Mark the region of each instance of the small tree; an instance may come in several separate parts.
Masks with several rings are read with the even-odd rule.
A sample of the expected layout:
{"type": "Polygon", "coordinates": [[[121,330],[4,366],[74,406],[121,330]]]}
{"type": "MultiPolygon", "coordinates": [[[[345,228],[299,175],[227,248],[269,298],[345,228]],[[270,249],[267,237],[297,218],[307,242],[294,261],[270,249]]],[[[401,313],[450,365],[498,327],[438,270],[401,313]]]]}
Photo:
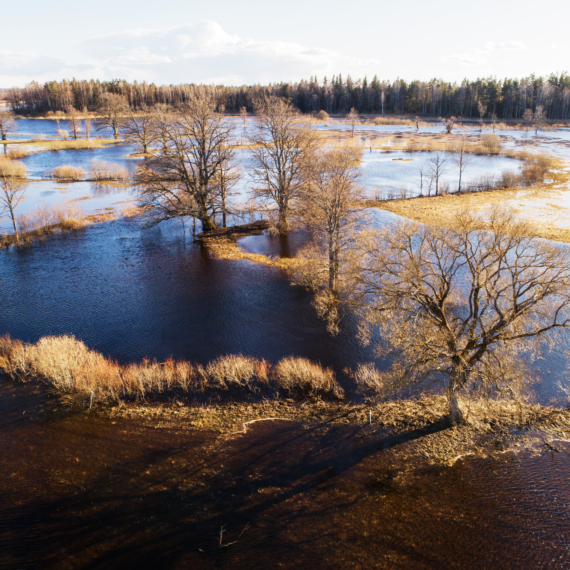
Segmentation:
{"type": "Polygon", "coordinates": [[[338,293],[340,266],[342,252],[351,238],[354,224],[358,217],[359,209],[355,206],[362,198],[361,192],[356,183],[359,173],[359,164],[362,157],[362,149],[344,149],[316,152],[306,163],[306,183],[301,190],[299,214],[312,237],[325,248],[327,255],[328,290],[332,293],[338,293]]]}
{"type": "Polygon", "coordinates": [[[71,106],[66,108],[66,113],[68,117],[68,126],[72,136],[75,141],[78,137],[81,131],[81,122],[79,118],[79,114],[75,108],[71,106]]]}
{"type": "Polygon", "coordinates": [[[85,138],[87,141],[90,137],[91,125],[91,119],[87,117],[84,120],[84,126],[85,138]]]}
{"type": "Polygon", "coordinates": [[[465,136],[463,136],[452,146],[452,156],[453,160],[457,166],[459,171],[458,189],[458,193],[461,193],[462,187],[462,176],[464,171],[473,158],[473,155],[468,153],[467,148],[467,140],[465,136]]]}
{"type": "Polygon", "coordinates": [[[495,132],[495,128],[497,119],[497,116],[495,112],[494,111],[491,115],[492,123],[493,134],[495,132]]]}
{"type": "Polygon", "coordinates": [[[485,115],[487,110],[487,106],[481,101],[478,101],[478,102],[477,106],[480,118],[480,130],[482,133],[483,125],[483,119],[485,115]]]}
{"type": "Polygon", "coordinates": [[[287,234],[289,227],[289,216],[304,180],[304,161],[306,156],[316,148],[318,140],[314,132],[303,128],[295,111],[291,104],[283,99],[270,98],[263,101],[260,108],[261,114],[257,131],[249,140],[254,146],[252,151],[253,165],[251,173],[254,183],[254,194],[263,201],[273,202],[277,205],[278,213],[277,228],[281,234],[287,234]]]}
{"type": "Polygon", "coordinates": [[[11,220],[17,243],[19,243],[19,235],[15,211],[17,206],[24,200],[27,183],[25,178],[26,168],[22,163],[6,159],[0,160],[0,217],[6,216],[11,220]]]}
{"type": "Polygon", "coordinates": [[[440,118],[440,120],[443,125],[446,129],[447,134],[451,134],[454,127],[455,127],[456,121],[456,117],[452,116],[449,118],[440,118]]]}
{"type": "Polygon", "coordinates": [[[431,188],[432,184],[435,184],[435,195],[438,196],[440,191],[440,186],[441,176],[446,172],[448,159],[443,152],[435,152],[433,156],[428,160],[427,169],[427,174],[430,180],[430,189],[427,195],[431,194],[431,188]]]}
{"type": "Polygon", "coordinates": [[[147,154],[149,146],[158,140],[158,135],[155,128],[156,114],[154,110],[145,105],[143,105],[136,114],[131,112],[121,122],[124,136],[129,140],[134,141],[139,146],[142,153],[147,154]]]}
{"type": "Polygon", "coordinates": [[[7,135],[10,133],[15,132],[16,128],[15,114],[10,110],[4,109],[0,111],[0,135],[2,140],[5,141],[7,140],[7,135]]]}
{"type": "Polygon", "coordinates": [[[554,331],[570,327],[570,256],[567,250],[528,235],[528,228],[507,212],[494,211],[482,232],[480,219],[469,213],[458,213],[453,230],[405,222],[379,232],[369,232],[362,235],[351,257],[350,274],[350,301],[362,318],[363,337],[369,341],[373,330],[379,329],[381,337],[380,353],[391,358],[393,364],[384,377],[386,385],[396,389],[415,384],[441,383],[445,386],[452,422],[459,423],[466,419],[459,398],[461,393],[479,394],[486,398],[497,394],[516,398],[518,385],[526,372],[525,364],[544,340],[555,341],[554,331]]]}
{"type": "Polygon", "coordinates": [[[100,115],[96,120],[96,126],[97,130],[101,130],[107,127],[113,129],[114,137],[118,139],[120,126],[123,118],[130,110],[126,97],[112,93],[105,93],[101,98],[98,110],[100,115]]]}
{"type": "Polygon", "coordinates": [[[546,116],[545,111],[543,106],[537,106],[533,117],[533,121],[535,128],[535,135],[538,135],[539,128],[544,125],[546,116]]]}
{"type": "Polygon", "coordinates": [[[360,122],[359,115],[356,109],[355,108],[351,108],[350,112],[349,112],[347,117],[348,117],[349,124],[351,125],[351,137],[354,137],[354,132],[355,128],[360,122]]]}

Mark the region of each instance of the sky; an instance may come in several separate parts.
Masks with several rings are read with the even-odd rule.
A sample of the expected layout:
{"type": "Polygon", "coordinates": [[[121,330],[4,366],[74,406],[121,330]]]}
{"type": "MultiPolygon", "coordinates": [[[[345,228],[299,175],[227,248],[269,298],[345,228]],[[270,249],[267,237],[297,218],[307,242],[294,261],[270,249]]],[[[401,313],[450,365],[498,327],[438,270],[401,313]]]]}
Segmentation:
{"type": "Polygon", "coordinates": [[[0,89],[24,85],[32,80],[95,79],[107,80],[115,78],[170,84],[182,83],[229,84],[236,85],[288,81],[350,74],[355,79],[377,75],[381,80],[441,78],[451,82],[482,77],[523,77],[532,73],[543,75],[570,70],[570,36],[565,29],[570,13],[569,0],[477,0],[473,2],[409,0],[405,1],[365,0],[291,0],[287,2],[268,0],[137,0],[97,0],[88,3],[75,0],[21,0],[3,3],[0,13],[3,23],[0,39],[0,89]]]}

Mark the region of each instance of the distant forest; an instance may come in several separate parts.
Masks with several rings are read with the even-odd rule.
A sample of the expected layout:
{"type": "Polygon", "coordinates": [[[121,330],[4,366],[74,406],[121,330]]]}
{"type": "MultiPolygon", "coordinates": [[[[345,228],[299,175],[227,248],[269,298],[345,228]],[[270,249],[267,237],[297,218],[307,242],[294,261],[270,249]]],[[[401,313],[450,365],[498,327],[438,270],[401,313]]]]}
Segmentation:
{"type": "Polygon", "coordinates": [[[11,89],[6,96],[17,113],[35,115],[68,110],[70,106],[80,110],[97,111],[102,94],[109,92],[125,96],[134,111],[144,105],[164,104],[174,106],[184,103],[197,91],[205,90],[214,95],[218,104],[230,113],[239,113],[244,106],[248,112],[255,112],[257,101],[267,95],[288,98],[302,113],[314,113],[323,110],[331,114],[345,114],[353,107],[360,113],[389,114],[429,116],[455,116],[465,118],[479,118],[479,103],[486,107],[486,117],[495,114],[498,119],[521,119],[527,109],[534,111],[541,105],[548,120],[570,120],[570,76],[566,73],[547,77],[530,76],[526,78],[498,80],[491,78],[450,83],[439,80],[407,82],[399,79],[393,82],[367,79],[355,81],[348,75],[345,79],[340,75],[319,82],[316,77],[296,83],[244,86],[211,86],[188,84],[163,86],[120,80],[107,81],[54,81],[43,84],[33,82],[22,88],[11,89]]]}

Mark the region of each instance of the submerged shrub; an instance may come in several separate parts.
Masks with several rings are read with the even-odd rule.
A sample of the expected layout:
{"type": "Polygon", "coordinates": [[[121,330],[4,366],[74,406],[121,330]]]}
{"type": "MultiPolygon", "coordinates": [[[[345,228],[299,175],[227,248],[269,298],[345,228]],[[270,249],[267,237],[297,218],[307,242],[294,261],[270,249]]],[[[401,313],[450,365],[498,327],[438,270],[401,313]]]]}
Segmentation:
{"type": "Polygon", "coordinates": [[[125,168],[117,164],[94,160],[91,162],[90,169],[90,179],[98,181],[127,181],[130,177],[129,171],[125,168]]]}
{"type": "Polygon", "coordinates": [[[51,171],[51,176],[59,180],[68,181],[76,181],[81,179],[85,177],[85,172],[82,167],[76,167],[69,165],[65,165],[54,168],[52,172],[51,171]]]}

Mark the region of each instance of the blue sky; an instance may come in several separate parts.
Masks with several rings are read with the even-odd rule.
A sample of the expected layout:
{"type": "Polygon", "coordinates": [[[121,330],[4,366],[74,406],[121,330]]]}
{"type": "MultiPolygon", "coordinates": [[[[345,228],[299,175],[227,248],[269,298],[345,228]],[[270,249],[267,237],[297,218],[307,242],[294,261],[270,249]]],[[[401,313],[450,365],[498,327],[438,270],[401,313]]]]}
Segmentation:
{"type": "Polygon", "coordinates": [[[67,0],[20,0],[4,4],[0,12],[3,22],[0,44],[0,87],[22,86],[29,81],[70,78],[116,78],[163,83],[184,82],[242,84],[293,81],[313,75],[351,74],[353,78],[378,75],[381,79],[429,79],[436,76],[449,80],[495,75],[499,77],[558,72],[570,70],[570,34],[564,29],[570,15],[570,3],[566,0],[544,0],[537,2],[506,0],[479,0],[475,2],[409,0],[405,2],[294,0],[283,2],[253,0],[231,1],[160,0],[149,2],[126,0],[99,0],[90,3],[67,0]]]}

